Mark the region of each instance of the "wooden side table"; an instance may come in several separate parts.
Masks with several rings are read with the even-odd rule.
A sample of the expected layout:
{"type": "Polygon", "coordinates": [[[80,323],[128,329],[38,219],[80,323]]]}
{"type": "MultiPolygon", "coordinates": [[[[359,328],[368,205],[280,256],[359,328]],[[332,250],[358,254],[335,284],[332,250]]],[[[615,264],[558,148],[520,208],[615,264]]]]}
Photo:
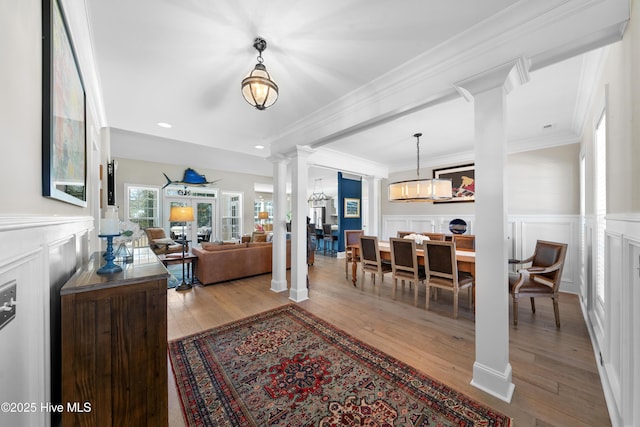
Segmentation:
{"type": "MultiPolygon", "coordinates": [[[[198,257],[190,252],[186,252],[184,257],[184,261],[187,266],[187,278],[192,277],[192,284],[200,283],[196,275],[198,257]]],[[[182,257],[182,253],[171,253],[169,254],[164,254],[158,255],[159,260],[167,267],[168,265],[177,264],[182,264],[183,259],[182,257]]]]}

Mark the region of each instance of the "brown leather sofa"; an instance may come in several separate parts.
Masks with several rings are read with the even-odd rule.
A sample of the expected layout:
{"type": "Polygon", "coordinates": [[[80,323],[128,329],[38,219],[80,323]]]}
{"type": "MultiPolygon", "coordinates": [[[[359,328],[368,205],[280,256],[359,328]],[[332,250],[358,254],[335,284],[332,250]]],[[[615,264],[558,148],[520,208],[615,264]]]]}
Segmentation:
{"type": "MultiPolygon", "coordinates": [[[[197,277],[202,284],[206,285],[268,273],[272,273],[272,242],[254,242],[228,245],[210,244],[202,244],[202,247],[192,247],[192,253],[198,257],[197,268],[197,277]]],[[[291,242],[287,239],[286,246],[286,265],[289,269],[291,265],[291,242]]]]}

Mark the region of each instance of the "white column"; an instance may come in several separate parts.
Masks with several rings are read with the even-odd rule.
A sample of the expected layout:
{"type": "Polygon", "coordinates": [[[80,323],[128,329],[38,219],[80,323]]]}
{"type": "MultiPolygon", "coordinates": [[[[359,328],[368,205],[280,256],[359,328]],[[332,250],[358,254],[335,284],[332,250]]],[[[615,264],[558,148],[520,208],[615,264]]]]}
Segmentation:
{"type": "Polygon", "coordinates": [[[366,177],[368,193],[368,229],[365,230],[365,234],[375,236],[382,238],[379,234],[380,230],[380,221],[381,191],[380,186],[381,180],[379,177],[371,176],[366,177]]]}
{"type": "Polygon", "coordinates": [[[308,299],[307,278],[308,269],[307,262],[307,241],[306,241],[308,205],[307,199],[308,165],[307,159],[312,152],[308,147],[297,146],[292,160],[292,226],[291,230],[292,234],[291,251],[291,285],[289,298],[294,301],[299,302],[308,299]]]}
{"type": "Polygon", "coordinates": [[[270,159],[273,163],[273,175],[274,179],[273,200],[273,242],[272,271],[271,290],[274,292],[282,292],[287,290],[286,269],[286,219],[287,207],[286,184],[287,160],[284,156],[278,155],[270,159]]]}
{"type": "Polygon", "coordinates": [[[475,118],[475,177],[476,181],[475,218],[476,252],[476,359],[473,369],[472,385],[502,400],[510,402],[514,391],[511,366],[509,362],[509,303],[507,261],[507,217],[505,195],[505,182],[507,147],[506,120],[506,95],[515,83],[528,81],[525,61],[516,61],[467,80],[457,85],[466,97],[474,100],[475,118]]]}

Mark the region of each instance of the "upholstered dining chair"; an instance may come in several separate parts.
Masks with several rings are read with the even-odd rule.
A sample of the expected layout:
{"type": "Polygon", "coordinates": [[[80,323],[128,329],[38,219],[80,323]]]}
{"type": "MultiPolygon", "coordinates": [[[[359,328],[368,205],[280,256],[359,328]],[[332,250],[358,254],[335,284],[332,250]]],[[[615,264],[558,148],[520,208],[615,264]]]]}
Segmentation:
{"type": "MultiPolygon", "coordinates": [[[[153,252],[157,255],[182,252],[183,248],[182,244],[175,243],[172,238],[167,238],[164,229],[160,227],[149,227],[144,230],[148,238],[149,246],[153,252]]],[[[184,250],[188,250],[188,246],[184,250]]]]}
{"type": "Polygon", "coordinates": [[[354,257],[356,262],[360,261],[361,254],[354,255],[354,248],[359,247],[360,243],[360,237],[364,234],[364,230],[345,230],[344,234],[345,256],[345,271],[346,279],[348,279],[348,273],[350,265],[354,262],[354,257]]]}
{"type": "Polygon", "coordinates": [[[416,243],[414,239],[394,238],[390,238],[391,256],[393,287],[393,299],[395,299],[398,279],[402,280],[403,285],[405,280],[415,285],[414,290],[414,305],[417,305],[418,295],[418,289],[419,283],[424,281],[426,277],[424,267],[418,264],[416,247],[416,243]]]}
{"type": "Polygon", "coordinates": [[[513,301],[513,314],[514,326],[518,321],[518,298],[523,297],[530,297],[532,311],[535,315],[535,305],[534,298],[539,297],[552,298],[556,327],[560,327],[559,311],[558,304],[559,290],[563,268],[567,250],[567,244],[538,240],[533,255],[525,260],[509,260],[509,264],[526,264],[531,263],[530,267],[518,270],[518,274],[509,274],[509,288],[513,301]]]}
{"type": "Polygon", "coordinates": [[[455,251],[456,247],[455,242],[434,241],[430,240],[423,243],[425,257],[426,285],[426,296],[425,309],[429,309],[430,296],[432,288],[437,288],[453,291],[453,319],[457,318],[458,314],[458,302],[459,290],[468,289],[468,296],[469,306],[472,307],[472,292],[474,281],[473,275],[458,270],[455,251]]]}
{"type": "Polygon", "coordinates": [[[378,296],[380,293],[381,284],[384,279],[384,274],[392,272],[392,265],[387,261],[383,261],[380,255],[377,236],[367,236],[361,235],[359,239],[360,241],[362,272],[361,289],[364,289],[364,283],[367,272],[371,274],[372,283],[375,287],[376,283],[375,279],[376,275],[380,275],[380,284],[378,287],[378,296]]]}
{"type": "Polygon", "coordinates": [[[445,241],[445,235],[446,234],[442,233],[424,232],[420,233],[420,234],[424,236],[429,237],[429,240],[434,241],[445,241]]]}
{"type": "Polygon", "coordinates": [[[471,251],[475,251],[475,235],[453,234],[452,238],[456,245],[457,250],[458,249],[471,251]]]}

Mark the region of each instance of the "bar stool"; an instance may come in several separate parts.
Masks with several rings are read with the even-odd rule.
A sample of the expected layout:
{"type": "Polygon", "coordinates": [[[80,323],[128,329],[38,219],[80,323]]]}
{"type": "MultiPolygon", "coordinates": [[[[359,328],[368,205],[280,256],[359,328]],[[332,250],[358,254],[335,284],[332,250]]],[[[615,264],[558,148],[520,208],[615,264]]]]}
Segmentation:
{"type": "Polygon", "coordinates": [[[323,254],[326,255],[327,247],[329,250],[329,254],[332,255],[335,253],[337,253],[334,248],[334,242],[337,241],[337,236],[333,235],[331,227],[331,224],[323,224],[323,240],[324,250],[323,254]]]}
{"type": "Polygon", "coordinates": [[[321,249],[320,241],[321,242],[323,242],[323,248],[324,250],[324,246],[323,237],[324,237],[322,229],[317,228],[315,229],[316,243],[316,252],[319,253],[321,249]]]}

